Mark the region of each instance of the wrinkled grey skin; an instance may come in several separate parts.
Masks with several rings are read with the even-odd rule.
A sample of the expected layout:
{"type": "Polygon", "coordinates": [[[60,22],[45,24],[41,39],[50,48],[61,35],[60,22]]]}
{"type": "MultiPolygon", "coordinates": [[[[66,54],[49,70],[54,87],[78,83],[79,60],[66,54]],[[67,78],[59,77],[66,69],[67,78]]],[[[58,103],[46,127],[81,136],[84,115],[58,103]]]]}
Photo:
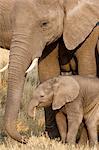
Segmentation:
{"type": "Polygon", "coordinates": [[[10,49],[9,72],[8,70],[8,84],[7,99],[5,113],[5,126],[6,130],[10,136],[18,141],[22,142],[22,138],[24,143],[26,142],[17,131],[16,128],[16,120],[17,118],[20,105],[20,102],[22,98],[24,82],[25,78],[25,72],[31,63],[32,60],[37,57],[40,57],[45,46],[51,43],[59,38],[62,34],[63,28],[63,24],[64,10],[62,6],[62,3],[58,0],[51,1],[49,0],[16,0],[0,0],[0,47],[6,48],[10,49]]]}
{"type": "Polygon", "coordinates": [[[54,78],[46,81],[38,86],[34,92],[33,97],[30,103],[29,102],[28,112],[29,116],[33,117],[33,111],[36,106],[39,107],[44,107],[48,106],[52,104],[52,109],[56,110],[59,109],[59,111],[56,116],[56,119],[60,134],[63,142],[68,141],[66,142],[75,144],[77,132],[83,118],[84,117],[88,132],[90,144],[93,145],[98,143],[97,130],[97,126],[99,118],[99,79],[90,77],[72,76],[61,76],[54,78]],[[63,113],[67,114],[68,124],[68,132],[66,135],[66,119],[62,113],[63,113]]]}

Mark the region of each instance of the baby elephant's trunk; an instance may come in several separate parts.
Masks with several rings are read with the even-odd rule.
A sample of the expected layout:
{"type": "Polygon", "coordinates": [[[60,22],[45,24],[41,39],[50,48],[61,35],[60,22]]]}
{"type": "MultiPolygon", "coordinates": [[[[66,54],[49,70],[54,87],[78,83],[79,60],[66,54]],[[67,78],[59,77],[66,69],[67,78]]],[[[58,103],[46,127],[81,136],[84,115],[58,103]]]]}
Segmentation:
{"type": "Polygon", "coordinates": [[[32,100],[29,104],[28,109],[27,111],[29,116],[33,118],[35,118],[36,108],[37,105],[38,107],[38,101],[37,100],[35,101],[32,100]]]}

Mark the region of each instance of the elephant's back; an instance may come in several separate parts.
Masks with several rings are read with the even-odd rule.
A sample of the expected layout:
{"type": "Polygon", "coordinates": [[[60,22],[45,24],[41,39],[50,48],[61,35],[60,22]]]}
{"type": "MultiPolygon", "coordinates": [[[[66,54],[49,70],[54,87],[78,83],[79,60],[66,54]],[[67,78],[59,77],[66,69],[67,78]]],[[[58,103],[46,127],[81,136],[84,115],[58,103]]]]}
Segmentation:
{"type": "Polygon", "coordinates": [[[77,75],[79,76],[74,76],[74,77],[77,81],[79,83],[80,87],[83,87],[80,89],[83,89],[83,92],[86,93],[88,94],[86,95],[90,95],[92,97],[96,96],[99,92],[99,78],[95,77],[87,76],[81,76],[77,75]]]}
{"type": "Polygon", "coordinates": [[[13,8],[15,1],[16,0],[0,0],[0,47],[7,48],[9,49],[10,47],[11,39],[12,35],[12,31],[11,18],[13,8]]]}

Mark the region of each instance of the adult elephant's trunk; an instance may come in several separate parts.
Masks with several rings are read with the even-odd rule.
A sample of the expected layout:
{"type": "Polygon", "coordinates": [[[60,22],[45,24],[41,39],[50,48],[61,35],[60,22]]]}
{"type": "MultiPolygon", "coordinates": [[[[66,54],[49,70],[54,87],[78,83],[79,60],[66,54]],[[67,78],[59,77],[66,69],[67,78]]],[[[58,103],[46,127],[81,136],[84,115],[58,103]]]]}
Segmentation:
{"type": "Polygon", "coordinates": [[[23,90],[25,77],[25,73],[31,62],[35,57],[39,57],[41,55],[43,47],[42,48],[41,39],[40,41],[36,41],[37,39],[36,40],[32,38],[32,41],[29,40],[29,37],[24,34],[15,34],[13,37],[11,46],[11,50],[9,64],[8,81],[8,89],[6,106],[5,113],[5,126],[6,130],[11,137],[16,140],[20,142],[23,140],[23,143],[27,142],[22,138],[22,136],[17,132],[16,125],[16,121],[18,116],[18,112],[20,107],[20,104],[22,97],[23,90]],[[32,47],[33,45],[33,49],[32,47]],[[34,53],[33,51],[34,49],[34,53]],[[39,44],[36,44],[37,43],[39,44]]]}

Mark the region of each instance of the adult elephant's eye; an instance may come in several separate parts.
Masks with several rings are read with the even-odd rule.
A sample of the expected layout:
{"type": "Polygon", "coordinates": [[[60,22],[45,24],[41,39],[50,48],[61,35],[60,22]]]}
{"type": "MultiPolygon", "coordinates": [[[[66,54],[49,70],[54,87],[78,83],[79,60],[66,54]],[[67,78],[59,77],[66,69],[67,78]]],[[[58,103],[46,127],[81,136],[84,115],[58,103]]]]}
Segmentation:
{"type": "Polygon", "coordinates": [[[50,21],[42,21],[40,24],[41,27],[43,28],[48,26],[49,22],[50,21]]]}
{"type": "Polygon", "coordinates": [[[43,22],[42,25],[45,26],[49,23],[47,22],[43,22]]]}

